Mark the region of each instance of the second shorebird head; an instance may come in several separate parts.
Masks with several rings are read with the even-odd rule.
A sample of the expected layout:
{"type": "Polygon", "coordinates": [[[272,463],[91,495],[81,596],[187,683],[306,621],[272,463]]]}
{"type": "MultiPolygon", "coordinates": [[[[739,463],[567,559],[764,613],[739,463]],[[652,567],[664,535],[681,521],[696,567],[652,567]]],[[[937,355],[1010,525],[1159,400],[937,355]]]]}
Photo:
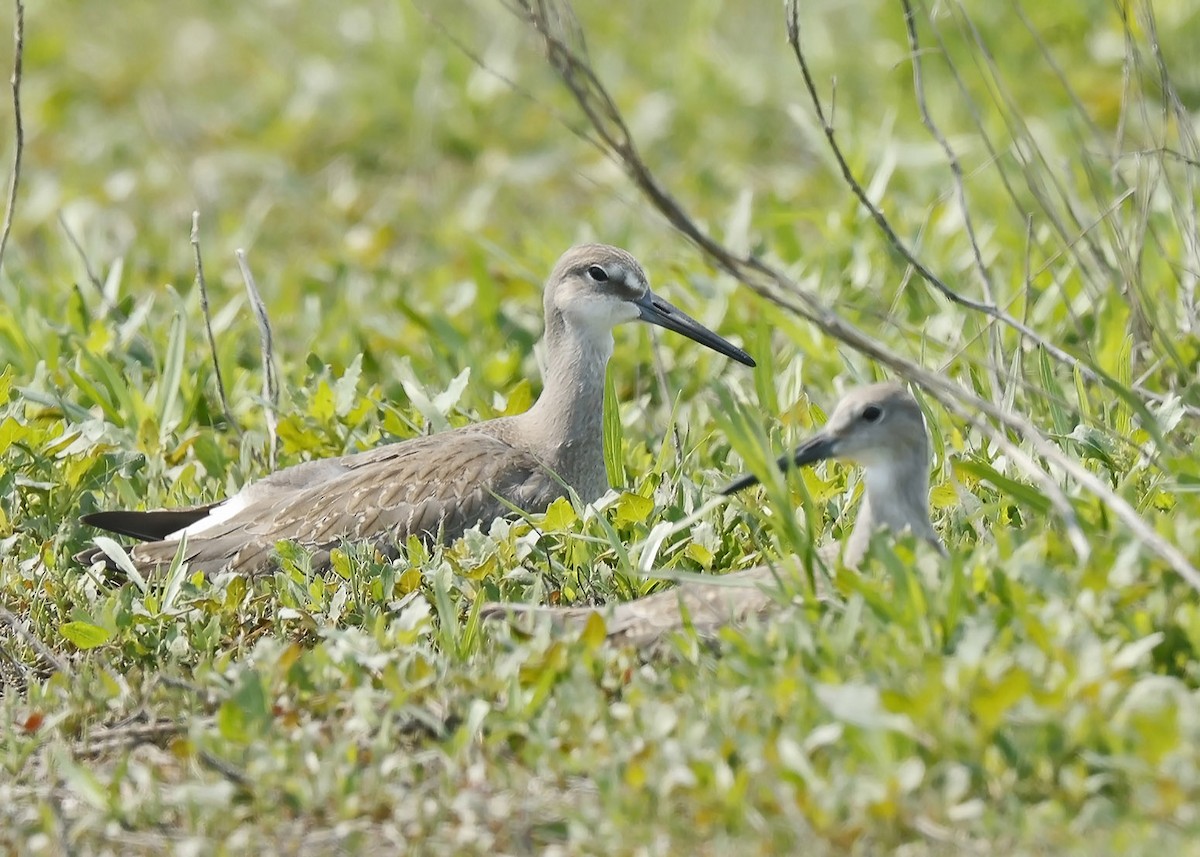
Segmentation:
{"type": "Polygon", "coordinates": [[[635,258],[626,251],[608,245],[588,244],[572,248],[561,257],[549,279],[545,297],[547,332],[549,336],[566,334],[565,330],[555,330],[560,324],[570,330],[568,337],[580,347],[592,347],[602,351],[612,351],[612,327],[625,322],[640,320],[674,331],[748,366],[756,365],[748,353],[732,344],[651,291],[646,274],[635,258]]]}
{"type": "MultiPolygon", "coordinates": [[[[924,416],[917,402],[902,385],[892,382],[883,382],[851,390],[840,400],[823,428],[778,461],[779,467],[801,466],[829,459],[850,460],[864,467],[865,498],[846,548],[844,560],[848,566],[858,565],[867,549],[871,535],[877,528],[886,527],[897,532],[907,529],[944,551],[937,535],[930,522],[928,505],[930,442],[924,416]]],[[[747,475],[730,484],[721,493],[730,494],[756,483],[757,477],[747,475]]]]}

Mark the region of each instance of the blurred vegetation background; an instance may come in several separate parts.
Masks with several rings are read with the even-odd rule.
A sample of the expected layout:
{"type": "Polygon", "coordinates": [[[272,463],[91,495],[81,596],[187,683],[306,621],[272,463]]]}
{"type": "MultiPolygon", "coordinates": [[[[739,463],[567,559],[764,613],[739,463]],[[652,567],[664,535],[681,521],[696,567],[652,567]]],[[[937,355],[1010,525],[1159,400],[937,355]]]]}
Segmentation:
{"type": "MultiPolygon", "coordinates": [[[[327,851],[406,847],[462,852],[665,853],[733,848],[815,853],[1148,853],[1150,848],[1193,849],[1200,774],[1196,596],[1087,493],[1067,485],[1094,554],[1078,561],[1042,493],[982,436],[936,409],[935,518],[956,558],[947,571],[903,545],[861,579],[839,575],[839,610],[804,609],[713,651],[685,642],[664,667],[584,641],[490,640],[470,612],[482,596],[608,600],[633,594],[604,530],[563,510],[545,530],[559,550],[531,557],[508,530],[389,571],[362,560],[351,580],[308,581],[300,569],[258,585],[190,581],[168,592],[109,588],[73,570],[67,557],[91,536],[74,518],[97,505],[190,503],[221,496],[265,471],[260,340],[233,253],[244,247],[270,313],[282,381],[281,465],[522,409],[540,388],[541,281],[566,247],[589,239],[622,245],[642,259],[658,292],[753,352],[763,367],[752,375],[677,338],[621,329],[610,374],[620,395],[627,489],[655,503],[621,507],[614,532],[632,544],[660,517],[680,518],[754,453],[712,391],[718,386],[779,447],[820,421],[840,389],[880,375],[878,367],[713,270],[583,135],[583,119],[540,53],[540,42],[502,2],[125,2],[28,5],[22,91],[25,145],[16,213],[0,286],[0,595],[67,670],[56,674],[26,637],[6,631],[0,841],[20,852],[261,849],[327,851]],[[197,210],[216,340],[236,428],[221,414],[188,237],[197,210]],[[130,738],[129,717],[159,737],[130,738]]],[[[776,0],[671,0],[618,4],[587,1],[574,6],[595,69],[624,112],[647,163],[699,222],[735,249],[763,254],[890,348],[1028,415],[1196,562],[1200,558],[1197,208],[1200,12],[1193,2],[935,3],[914,7],[928,112],[959,159],[983,270],[976,261],[943,148],[923,124],[901,2],[804,2],[802,42],[850,167],[905,240],[956,292],[998,304],[1114,383],[1099,385],[934,293],[913,275],[850,194],[811,110],[776,0]]],[[[795,526],[751,502],[709,515],[673,562],[692,569],[743,567],[804,548],[795,526]]],[[[805,477],[813,536],[827,542],[847,528],[857,482],[844,467],[805,477]]],[[[10,107],[0,111],[0,139],[12,155],[10,107]]]]}

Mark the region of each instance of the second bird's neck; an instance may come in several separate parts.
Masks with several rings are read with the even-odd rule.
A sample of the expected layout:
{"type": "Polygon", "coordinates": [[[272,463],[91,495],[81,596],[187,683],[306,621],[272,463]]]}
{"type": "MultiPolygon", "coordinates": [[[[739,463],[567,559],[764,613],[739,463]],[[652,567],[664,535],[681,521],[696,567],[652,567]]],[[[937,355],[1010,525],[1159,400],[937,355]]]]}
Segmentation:
{"type": "Polygon", "coordinates": [[[872,535],[877,529],[886,527],[897,534],[907,529],[941,549],[940,541],[929,520],[928,496],[929,492],[928,465],[925,457],[907,462],[894,461],[874,464],[864,471],[865,496],[847,545],[844,560],[847,566],[857,566],[865,555],[872,535]]]}

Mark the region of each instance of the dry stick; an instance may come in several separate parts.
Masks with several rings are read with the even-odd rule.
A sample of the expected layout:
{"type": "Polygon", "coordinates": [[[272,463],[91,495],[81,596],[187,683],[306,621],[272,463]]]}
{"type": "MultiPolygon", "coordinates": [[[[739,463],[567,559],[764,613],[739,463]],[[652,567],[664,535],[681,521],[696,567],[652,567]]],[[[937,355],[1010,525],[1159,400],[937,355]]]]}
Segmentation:
{"type": "MultiPolygon", "coordinates": [[[[967,199],[964,176],[960,162],[954,150],[933,119],[928,107],[925,90],[921,50],[914,13],[910,0],[900,0],[904,13],[904,20],[910,50],[915,98],[923,124],[943,151],[952,174],[956,199],[971,249],[976,270],[979,276],[985,301],[993,305],[997,304],[992,278],[983,260],[967,199]]],[[[993,322],[987,322],[991,355],[989,365],[997,399],[1004,396],[1004,386],[1001,372],[1002,366],[1002,355],[1000,333],[993,322]]]]}
{"type": "MultiPolygon", "coordinates": [[[[948,61],[947,66],[963,104],[971,115],[980,140],[987,151],[1003,187],[1016,210],[1025,218],[1033,216],[1025,207],[1010,177],[999,152],[993,143],[972,96],[957,67],[952,61],[948,61]]],[[[1083,273],[1088,274],[1089,259],[1078,249],[1082,236],[1071,234],[1030,173],[1021,172],[1027,190],[1042,205],[1042,214],[1065,245],[1053,255],[1068,252],[1083,273]]],[[[1064,298],[1064,307],[1079,332],[1081,340],[1086,338],[1082,323],[1073,309],[1069,300],[1064,298]]],[[[942,53],[949,56],[948,48],[938,29],[933,27],[932,32],[942,53]]],[[[1008,147],[1016,154],[1015,144],[1008,147]]]]}
{"type": "Polygon", "coordinates": [[[4,268],[3,263],[14,216],[19,183],[24,141],[23,123],[20,99],[20,88],[22,77],[24,37],[24,0],[15,0],[14,41],[14,64],[11,83],[15,125],[15,145],[9,190],[2,231],[0,235],[0,269],[4,268]]]}
{"type": "Polygon", "coordinates": [[[249,788],[252,784],[250,778],[231,763],[224,760],[206,750],[201,750],[198,755],[200,762],[204,765],[222,776],[233,784],[241,788],[249,788]]]}
{"type": "MultiPolygon", "coordinates": [[[[1119,3],[1124,35],[1124,71],[1126,82],[1122,97],[1121,122],[1125,123],[1126,103],[1132,89],[1132,76],[1136,74],[1139,90],[1146,88],[1145,74],[1135,42],[1135,38],[1126,3],[1119,3]]],[[[1155,130],[1148,106],[1148,98],[1138,98],[1138,114],[1146,132],[1160,139],[1160,147],[1165,147],[1170,123],[1170,112],[1169,99],[1163,99],[1161,106],[1161,127],[1155,130]]],[[[1179,221],[1185,221],[1173,183],[1169,180],[1163,181],[1162,177],[1166,175],[1166,167],[1161,156],[1157,162],[1160,175],[1157,187],[1165,190],[1179,221]]],[[[1150,194],[1143,194],[1144,217],[1141,228],[1149,230],[1161,255],[1165,260],[1169,255],[1157,230],[1150,223],[1149,212],[1150,194]]],[[[1172,337],[1163,334],[1159,325],[1154,326],[1169,355],[1178,364],[1182,363],[1172,343],[1172,337]]],[[[1159,85],[1165,91],[1171,88],[1170,79],[1164,63],[1159,66],[1159,85]]],[[[1155,25],[1152,14],[1142,25],[1147,31],[1152,42],[1157,43],[1155,25]]],[[[1190,276],[1192,285],[1190,289],[1182,276],[1178,278],[1181,285],[1194,298],[1195,273],[1190,276]]],[[[1185,227],[1180,230],[1180,238],[1186,245],[1188,236],[1196,230],[1185,227]]],[[[1194,316],[1194,307],[1188,307],[1189,314],[1194,316]]],[[[1191,185],[1191,174],[1187,173],[1187,182],[1191,185]]],[[[1156,59],[1161,61],[1161,54],[1156,54],[1156,59]]]]}
{"type": "MultiPolygon", "coordinates": [[[[757,258],[736,256],[697,225],[663,187],[639,155],[621,113],[593,71],[547,27],[547,20],[530,6],[528,0],[519,0],[522,13],[544,40],[550,62],[594,128],[600,149],[624,168],[628,176],[671,224],[710,257],[711,261],[759,295],[809,321],[826,333],[916,382],[954,413],[974,424],[997,444],[1009,450],[1011,443],[1002,430],[979,418],[978,411],[1027,438],[1037,453],[1059,467],[1098,497],[1149,549],[1168,563],[1192,587],[1200,592],[1200,572],[1176,546],[1162,537],[1125,501],[1079,463],[1048,440],[1029,420],[976,396],[955,383],[884,348],[878,340],[853,327],[787,275],[757,258]]],[[[1066,525],[1071,544],[1080,556],[1086,556],[1089,548],[1064,492],[1041,467],[1033,466],[1026,471],[1042,489],[1066,525]]],[[[1024,455],[1016,459],[1023,467],[1033,463],[1024,455]]]]}
{"type": "MultiPolygon", "coordinates": [[[[1082,229],[1082,221],[1056,169],[1048,163],[1044,151],[1038,145],[1004,80],[990,48],[963,5],[956,0],[951,11],[957,10],[961,18],[960,24],[971,37],[976,49],[971,55],[979,69],[985,70],[995,92],[994,99],[1000,109],[999,114],[1015,143],[1012,150],[1024,167],[1027,186],[1047,212],[1052,210],[1051,201],[1056,197],[1061,204],[1061,209],[1075,230],[1082,229]],[[1040,165],[1039,181],[1035,181],[1033,168],[1040,165]],[[1019,142],[1024,140],[1028,145],[1028,157],[1019,142]]],[[[1103,277],[1102,286],[1113,280],[1115,272],[1108,262],[1104,252],[1092,239],[1090,232],[1084,231],[1078,234],[1082,244],[1090,252],[1088,258],[1103,277]]],[[[1083,273],[1090,273],[1082,263],[1083,256],[1079,256],[1083,273]]]]}
{"type": "MultiPolygon", "coordinates": [[[[1144,0],[1140,4],[1143,28],[1146,32],[1159,77],[1159,86],[1165,96],[1164,113],[1169,109],[1173,117],[1181,148],[1190,150],[1193,155],[1200,155],[1200,142],[1193,128],[1191,113],[1184,105],[1170,76],[1161,48],[1156,19],[1152,5],[1144,0]]],[[[1197,234],[1197,209],[1195,179],[1190,171],[1185,171],[1186,192],[1181,195],[1177,193],[1172,182],[1166,182],[1167,190],[1177,217],[1185,223],[1180,232],[1180,239],[1189,250],[1188,254],[1193,265],[1200,265],[1200,238],[1197,234]]],[[[1190,320],[1193,326],[1197,323],[1195,299],[1197,273],[1192,269],[1186,283],[1182,279],[1180,284],[1188,292],[1190,320]]]]}
{"type": "Polygon", "coordinates": [[[6,624],[23,640],[29,645],[50,668],[57,672],[67,673],[67,665],[41,640],[28,629],[24,621],[5,607],[0,604],[0,620],[6,624]]]}
{"type": "Polygon", "coordinates": [[[983,260],[966,196],[964,176],[960,162],[954,150],[933,119],[927,104],[921,55],[922,48],[919,41],[914,11],[910,0],[900,0],[904,13],[904,20],[909,47],[912,67],[914,93],[922,123],[943,151],[954,180],[955,194],[971,249],[976,270],[979,276],[986,300],[990,303],[996,303],[991,276],[983,260]]]}
{"type": "Polygon", "coordinates": [[[84,267],[87,278],[100,295],[103,302],[107,303],[107,297],[104,292],[104,285],[95,271],[86,252],[61,212],[58,215],[58,221],[73,248],[79,256],[84,267]]]}
{"type": "Polygon", "coordinates": [[[1191,158],[1183,153],[1164,145],[1152,148],[1135,150],[1120,153],[1117,159],[1124,159],[1134,157],[1154,156],[1170,158],[1193,168],[1200,168],[1200,160],[1191,158]]]}
{"type": "Polygon", "coordinates": [[[1072,85],[1062,67],[1055,58],[1041,33],[1028,16],[1020,0],[1013,0],[1012,7],[1016,15],[1036,45],[1043,60],[1054,74],[1059,86],[1070,100],[1077,114],[1082,117],[1096,145],[1102,146],[1106,140],[1072,85]]]}
{"type": "Polygon", "coordinates": [[[268,434],[268,446],[267,453],[269,470],[274,471],[276,459],[277,421],[277,410],[279,395],[278,383],[273,358],[273,338],[268,313],[257,287],[243,250],[239,248],[236,252],[237,261],[259,326],[264,377],[263,390],[266,422],[268,434]]]}
{"type": "MultiPolygon", "coordinates": [[[[1038,48],[1043,61],[1053,72],[1060,88],[1071,102],[1076,114],[1082,119],[1091,141],[1098,149],[1106,150],[1106,142],[1100,130],[1043,37],[1041,33],[1028,16],[1020,0],[1013,0],[1012,5],[1016,15],[1038,48]]],[[[1101,199],[1102,193],[1095,185],[1093,172],[1090,168],[1093,159],[1086,155],[1088,141],[1083,141],[1085,170],[1097,202],[1101,199]]],[[[1109,172],[1112,179],[1116,179],[1116,172],[1112,168],[1112,155],[1109,156],[1109,172]]],[[[1113,235],[1119,242],[1121,239],[1121,229],[1113,228],[1113,235]]],[[[1137,258],[1135,254],[1128,258],[1137,258]]]]}
{"type": "Polygon", "coordinates": [[[199,234],[199,211],[193,211],[190,238],[193,251],[196,275],[195,280],[200,292],[201,305],[214,368],[217,387],[223,412],[228,424],[236,431],[240,432],[240,427],[234,419],[229,406],[219,362],[218,354],[212,327],[206,280],[203,269],[199,234]]]}
{"type": "Polygon", "coordinates": [[[655,332],[650,329],[652,364],[661,399],[664,407],[668,409],[668,414],[671,419],[672,433],[675,442],[676,462],[679,467],[683,467],[684,455],[684,450],[678,422],[675,418],[674,403],[667,377],[665,366],[658,347],[658,340],[655,332]]]}
{"type": "MultiPolygon", "coordinates": [[[[870,199],[865,190],[855,177],[836,139],[835,130],[829,122],[820,100],[813,77],[799,40],[799,14],[796,0],[788,0],[788,39],[801,71],[805,86],[831,150],[851,191],[868,212],[894,249],[908,262],[927,283],[952,302],[992,317],[1039,345],[1054,359],[1063,363],[1090,381],[1115,389],[1117,385],[1115,381],[1062,349],[1010,314],[993,305],[975,300],[955,292],[918,259],[896,232],[882,212],[870,199]]],[[[1162,402],[1167,396],[1139,387],[1134,387],[1137,393],[1147,399],[1162,402]]],[[[1200,416],[1200,407],[1184,405],[1193,416],[1200,416]]]]}

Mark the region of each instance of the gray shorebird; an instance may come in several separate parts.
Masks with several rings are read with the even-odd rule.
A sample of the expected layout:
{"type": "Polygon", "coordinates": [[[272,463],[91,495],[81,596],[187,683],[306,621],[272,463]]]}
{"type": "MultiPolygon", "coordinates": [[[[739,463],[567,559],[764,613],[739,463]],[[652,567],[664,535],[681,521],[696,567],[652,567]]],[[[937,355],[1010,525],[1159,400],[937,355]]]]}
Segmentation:
{"type": "MultiPolygon", "coordinates": [[[[641,265],[628,253],[615,247],[594,244],[575,247],[559,258],[544,291],[546,372],[543,394],[527,412],[387,445],[346,456],[303,463],[273,473],[224,500],[198,507],[151,511],[109,511],[83,515],[81,522],[145,541],[129,551],[138,569],[151,571],[172,561],[186,533],[186,558],[194,568],[211,573],[228,570],[254,575],[271,570],[276,542],[289,539],[312,551],[314,568],[327,564],[330,550],[348,540],[369,540],[387,555],[410,536],[451,541],[475,524],[513,515],[512,507],[536,514],[573,488],[583,502],[595,501],[608,489],[603,451],[602,408],[605,371],[614,346],[612,331],[617,324],[640,320],[678,332],[745,365],[755,365],[750,356],[653,293],[641,265]]],[[[86,565],[106,557],[97,547],[76,555],[86,565]]]]}
{"type": "MultiPolygon", "coordinates": [[[[852,460],[864,467],[865,496],[843,556],[844,564],[853,568],[861,562],[873,533],[882,526],[897,532],[910,530],[944,554],[944,548],[931,524],[928,509],[930,442],[924,418],[917,401],[898,383],[885,382],[854,389],[843,397],[822,429],[790,453],[779,458],[778,465],[785,469],[832,458],[852,460]]],[[[701,636],[711,636],[722,626],[739,623],[768,611],[781,600],[780,578],[787,573],[781,566],[761,566],[720,576],[712,583],[691,581],[637,600],[601,607],[559,608],[497,603],[484,606],[483,615],[492,617],[515,613],[546,614],[559,625],[578,626],[598,611],[605,618],[608,638],[642,647],[684,627],[686,619],[701,636]]],[[[746,475],[727,485],[720,493],[729,495],[758,483],[758,477],[746,475]]]]}

